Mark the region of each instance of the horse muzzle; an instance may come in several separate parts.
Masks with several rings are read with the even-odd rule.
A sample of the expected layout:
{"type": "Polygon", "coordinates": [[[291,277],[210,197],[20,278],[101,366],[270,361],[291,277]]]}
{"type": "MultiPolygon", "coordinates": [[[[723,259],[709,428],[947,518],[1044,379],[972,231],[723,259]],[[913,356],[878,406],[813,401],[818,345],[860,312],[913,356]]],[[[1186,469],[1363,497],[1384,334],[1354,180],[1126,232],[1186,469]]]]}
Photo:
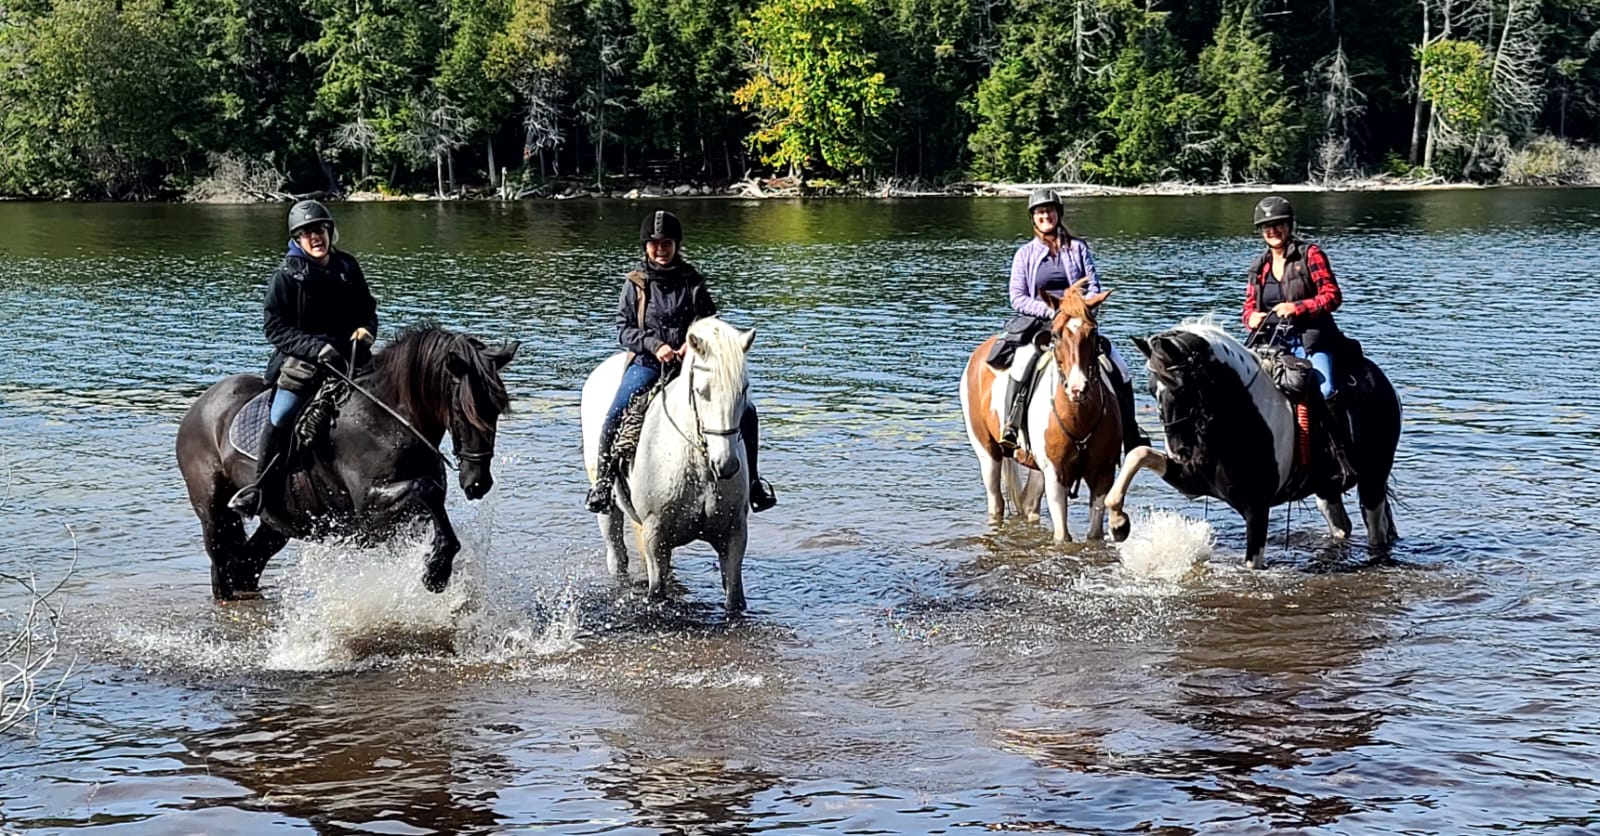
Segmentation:
{"type": "Polygon", "coordinates": [[[461,468],[459,480],[462,489],[469,500],[478,500],[488,493],[493,486],[494,482],[490,469],[486,466],[465,466],[461,468]]]}

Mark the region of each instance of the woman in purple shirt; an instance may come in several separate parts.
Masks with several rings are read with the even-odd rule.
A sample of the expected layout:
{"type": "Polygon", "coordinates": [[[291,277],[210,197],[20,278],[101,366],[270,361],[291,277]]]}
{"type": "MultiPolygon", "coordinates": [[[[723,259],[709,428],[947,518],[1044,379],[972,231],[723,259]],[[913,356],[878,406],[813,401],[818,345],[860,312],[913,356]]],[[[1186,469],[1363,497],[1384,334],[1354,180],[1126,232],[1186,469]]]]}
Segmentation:
{"type": "MultiPolygon", "coordinates": [[[[1009,405],[1002,443],[1014,446],[1025,415],[1029,387],[1017,384],[1030,378],[1042,352],[1035,346],[1034,336],[1047,332],[1054,312],[1040,296],[1041,292],[1059,296],[1078,280],[1087,279],[1084,296],[1101,291],[1093,256],[1084,240],[1076,236],[1061,222],[1062,204],[1055,190],[1039,189],[1031,193],[1028,208],[1032,223],[1034,236],[1020,247],[1013,258],[1009,287],[1010,304],[1020,315],[1006,325],[1007,342],[1015,346],[1015,359],[1011,362],[1006,396],[1009,405]]],[[[1101,335],[1102,356],[1109,358],[1116,370],[1111,376],[1121,412],[1125,451],[1149,444],[1149,439],[1139,428],[1134,417],[1134,400],[1130,370],[1113,344],[1101,335]]]]}

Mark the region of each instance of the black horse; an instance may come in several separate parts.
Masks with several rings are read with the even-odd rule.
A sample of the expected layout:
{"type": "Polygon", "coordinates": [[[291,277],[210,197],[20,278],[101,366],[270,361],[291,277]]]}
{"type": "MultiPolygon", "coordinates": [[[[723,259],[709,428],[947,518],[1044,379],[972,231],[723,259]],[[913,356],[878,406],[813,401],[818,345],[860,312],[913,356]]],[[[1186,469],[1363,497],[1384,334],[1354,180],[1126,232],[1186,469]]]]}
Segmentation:
{"type": "MultiPolygon", "coordinates": [[[[1335,539],[1347,539],[1352,526],[1341,497],[1352,485],[1341,481],[1320,427],[1314,426],[1311,441],[1297,434],[1296,405],[1277,389],[1261,359],[1215,324],[1203,321],[1188,323],[1136,343],[1145,356],[1167,437],[1167,453],[1143,446],[1130,452],[1105,504],[1115,540],[1126,539],[1130,521],[1122,511],[1127,489],[1139,469],[1148,466],[1185,495],[1217,497],[1242,515],[1246,523],[1248,561],[1253,568],[1262,567],[1270,507],[1314,495],[1335,539]]],[[[1387,490],[1401,429],[1401,406],[1393,386],[1376,364],[1364,357],[1345,361],[1340,396],[1352,422],[1351,458],[1358,475],[1355,481],[1371,548],[1384,548],[1398,538],[1387,490]]]]}
{"type": "Polygon", "coordinates": [[[291,454],[292,471],[283,496],[266,498],[259,527],[247,537],[243,518],[227,506],[232,494],[255,478],[255,463],[229,443],[230,424],[247,403],[268,387],[259,375],[233,375],[213,385],[192,404],[178,428],[176,455],[210,557],[213,594],[219,600],[256,597],[265,563],[292,539],[353,535],[372,542],[392,535],[399,527],[427,517],[433,524],[433,539],[423,581],[428,590],[440,593],[448,583],[460,544],[445,513],[446,461],[437,447],[448,430],[460,462],[459,484],[470,499],[482,498],[493,485],[491,469],[498,417],[509,407],[509,398],[498,371],[513,358],[519,345],[514,340],[492,350],[479,340],[432,325],[405,330],[374,356],[370,369],[354,381],[362,391],[349,391],[326,432],[291,454]]]}

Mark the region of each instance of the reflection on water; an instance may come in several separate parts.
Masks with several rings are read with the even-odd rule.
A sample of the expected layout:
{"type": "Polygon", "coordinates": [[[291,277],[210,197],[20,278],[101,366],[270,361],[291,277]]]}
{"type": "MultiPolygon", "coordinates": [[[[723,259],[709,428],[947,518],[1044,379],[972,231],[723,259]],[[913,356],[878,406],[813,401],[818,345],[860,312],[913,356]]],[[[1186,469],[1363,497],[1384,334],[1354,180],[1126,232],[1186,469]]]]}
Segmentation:
{"type": "MultiPolygon", "coordinates": [[[[1387,561],[1330,541],[1309,503],[1275,515],[1265,572],[1242,569],[1243,527],[1227,508],[1172,495],[1154,478],[1135,483],[1136,542],[1053,544],[1043,523],[985,527],[977,470],[959,422],[954,386],[968,351],[1005,318],[1004,275],[1026,225],[1020,200],[684,202],[688,254],[705,270],[728,320],[757,327],[751,389],[763,412],[764,463],[783,504],[752,519],[747,620],[725,618],[712,551],[683,550],[671,602],[657,606],[606,576],[578,452],[578,382],[611,348],[610,308],[643,205],[618,202],[337,206],[345,244],[362,259],[380,301],[384,332],[424,319],[525,347],[505,374],[515,410],[501,423],[495,489],[483,502],[449,501],[465,545],[455,585],[442,597],[418,589],[420,547],[291,546],[267,570],[265,601],[219,607],[210,601],[204,552],[171,457],[176,424],[188,402],[216,378],[265,365],[257,300],[280,247],[281,207],[0,205],[0,471],[12,487],[0,510],[0,571],[59,568],[72,552],[61,525],[77,533],[80,565],[67,590],[70,645],[86,665],[73,696],[39,738],[0,740],[0,829],[241,832],[290,827],[333,833],[653,832],[1363,832],[1584,831],[1596,828],[1600,588],[1591,578],[1599,504],[1594,364],[1569,362],[1575,337],[1518,307],[1524,285],[1559,304],[1565,323],[1600,316],[1582,270],[1526,271],[1526,256],[1560,238],[1572,264],[1591,261],[1600,197],[1590,192],[1499,191],[1297,196],[1308,233],[1325,244],[1349,300],[1340,320],[1391,373],[1408,415],[1394,482],[1402,540],[1387,561]]],[[[1119,342],[1206,312],[1232,323],[1253,249],[1246,219],[1256,196],[1073,200],[1067,220],[1091,241],[1112,296],[1102,327],[1119,342]]],[[[1140,395],[1140,422],[1155,429],[1153,406],[1140,395]]]]}

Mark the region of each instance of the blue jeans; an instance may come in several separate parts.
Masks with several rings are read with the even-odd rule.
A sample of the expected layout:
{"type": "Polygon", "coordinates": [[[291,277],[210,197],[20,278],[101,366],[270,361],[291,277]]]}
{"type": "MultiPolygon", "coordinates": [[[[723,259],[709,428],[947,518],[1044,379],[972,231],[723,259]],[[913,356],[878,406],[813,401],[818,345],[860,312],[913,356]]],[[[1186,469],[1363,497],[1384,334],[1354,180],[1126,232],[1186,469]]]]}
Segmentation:
{"type": "Polygon", "coordinates": [[[1335,391],[1333,365],[1331,354],[1323,351],[1312,352],[1308,355],[1303,345],[1296,341],[1292,352],[1298,357],[1309,360],[1318,376],[1320,390],[1324,400],[1331,399],[1335,391]]]}
{"type": "MultiPolygon", "coordinates": [[[[602,461],[609,459],[611,445],[614,440],[621,418],[632,398],[655,384],[662,374],[658,367],[636,358],[624,371],[617,393],[606,415],[600,435],[599,452],[602,461]]],[[[758,479],[757,458],[759,443],[759,423],[758,414],[753,404],[748,403],[740,421],[740,427],[752,483],[758,479]]]]}
{"type": "Polygon", "coordinates": [[[278,388],[273,395],[270,412],[270,422],[273,427],[282,427],[295,416],[303,400],[303,395],[283,388],[278,388]]]}

